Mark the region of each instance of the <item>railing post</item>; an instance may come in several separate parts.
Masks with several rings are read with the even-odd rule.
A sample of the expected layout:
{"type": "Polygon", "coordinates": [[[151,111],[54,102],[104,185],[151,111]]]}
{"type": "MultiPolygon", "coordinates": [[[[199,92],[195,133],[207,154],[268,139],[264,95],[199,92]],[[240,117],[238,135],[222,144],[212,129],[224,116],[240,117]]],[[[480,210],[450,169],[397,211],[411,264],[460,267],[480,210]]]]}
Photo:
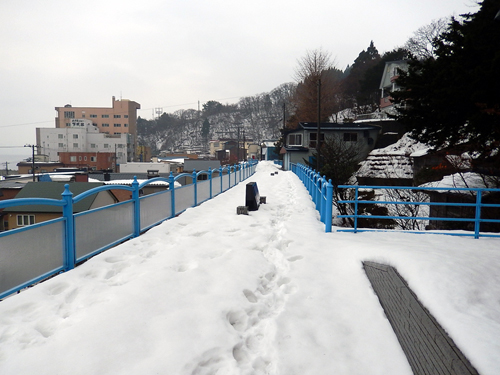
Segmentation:
{"type": "Polygon", "coordinates": [[[209,186],[209,196],[211,200],[213,198],[212,183],[212,170],[210,166],[208,170],[209,186]]]}
{"type": "Polygon", "coordinates": [[[326,180],[324,176],[321,182],[321,187],[319,197],[320,210],[320,214],[321,222],[325,223],[325,211],[326,203],[325,205],[326,195],[326,180]]]}
{"type": "Polygon", "coordinates": [[[315,185],[314,189],[315,199],[316,208],[319,212],[319,193],[321,193],[317,190],[319,190],[320,181],[321,177],[319,173],[320,172],[317,172],[317,176],[315,185]]]}
{"type": "Polygon", "coordinates": [[[69,189],[69,184],[65,184],[65,188],[62,194],[62,198],[65,203],[63,207],[63,216],[65,219],[65,244],[64,263],[64,267],[65,271],[73,269],[75,266],[76,260],[75,237],[74,225],[73,208],[73,201],[72,199],[73,195],[69,189]]]}
{"type": "Polygon", "coordinates": [[[332,217],[333,195],[333,186],[332,181],[330,178],[326,187],[326,193],[325,222],[325,232],[327,233],[331,232],[332,228],[332,217]]]}
{"type": "Polygon", "coordinates": [[[307,188],[308,192],[311,196],[313,199],[312,188],[312,187],[314,183],[314,177],[315,179],[314,172],[311,170],[308,171],[308,175],[307,188]]]}
{"type": "Polygon", "coordinates": [[[171,217],[175,217],[175,212],[176,214],[175,207],[175,187],[174,183],[175,183],[174,177],[172,172],[170,172],[169,177],[169,188],[171,191],[171,217]]]}
{"type": "Polygon", "coordinates": [[[220,191],[222,194],[223,190],[223,177],[222,173],[223,169],[221,165],[219,168],[220,185],[220,191]]]}
{"type": "Polygon", "coordinates": [[[482,190],[477,190],[476,202],[475,211],[475,233],[474,238],[477,239],[479,238],[480,228],[481,207],[482,194],[482,190]]]}
{"type": "Polygon", "coordinates": [[[192,182],[194,185],[194,206],[192,207],[196,207],[197,205],[197,175],[195,170],[193,170],[192,177],[193,181],[192,182]]]}
{"type": "Polygon", "coordinates": [[[132,184],[133,189],[132,194],[132,199],[134,203],[134,237],[136,237],[140,236],[141,223],[140,218],[140,209],[139,188],[139,184],[135,175],[132,184]]]}
{"type": "Polygon", "coordinates": [[[358,186],[356,186],[355,189],[355,198],[354,221],[354,233],[357,233],[357,229],[358,213],[358,186]]]}

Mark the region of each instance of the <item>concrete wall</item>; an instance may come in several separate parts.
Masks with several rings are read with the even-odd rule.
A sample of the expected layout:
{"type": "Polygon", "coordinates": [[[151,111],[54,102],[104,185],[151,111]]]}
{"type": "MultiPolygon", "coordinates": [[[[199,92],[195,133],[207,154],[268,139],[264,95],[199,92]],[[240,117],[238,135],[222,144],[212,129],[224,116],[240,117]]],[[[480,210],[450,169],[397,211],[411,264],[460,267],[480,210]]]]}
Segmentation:
{"type": "Polygon", "coordinates": [[[133,163],[120,164],[120,173],[147,173],[148,170],[158,170],[162,174],[167,173],[167,175],[171,171],[169,163],[137,163],[133,162],[133,163]]]}

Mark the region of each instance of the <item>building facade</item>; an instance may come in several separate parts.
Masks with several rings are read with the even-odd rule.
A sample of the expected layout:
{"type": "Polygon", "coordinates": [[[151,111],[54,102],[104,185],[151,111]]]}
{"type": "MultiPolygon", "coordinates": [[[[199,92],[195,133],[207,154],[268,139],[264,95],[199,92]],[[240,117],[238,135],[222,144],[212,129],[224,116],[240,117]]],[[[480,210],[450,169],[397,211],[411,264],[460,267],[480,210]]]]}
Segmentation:
{"type": "Polygon", "coordinates": [[[118,168],[115,159],[115,153],[107,152],[61,152],[59,156],[61,162],[65,167],[69,167],[81,169],[85,169],[91,171],[105,171],[110,170],[116,172],[118,168]]]}
{"type": "Polygon", "coordinates": [[[113,95],[111,108],[103,107],[74,107],[68,104],[63,107],[54,107],[57,112],[57,116],[55,120],[56,128],[66,128],[72,126],[71,119],[83,119],[90,120],[100,133],[117,136],[124,134],[128,135],[127,154],[126,161],[136,161],[137,157],[136,153],[137,149],[137,110],[140,109],[140,104],[127,99],[116,100],[113,95]]]}
{"type": "Polygon", "coordinates": [[[396,61],[386,62],[384,70],[379,88],[381,90],[380,107],[381,111],[386,112],[392,113],[393,109],[393,104],[391,100],[390,92],[401,90],[401,88],[396,81],[399,76],[399,70],[408,71],[408,65],[407,61],[402,60],[400,61],[396,61]]]}
{"type": "MultiPolygon", "coordinates": [[[[356,148],[359,160],[363,160],[374,147],[382,127],[373,125],[353,123],[346,123],[342,124],[334,123],[321,123],[320,142],[331,140],[335,140],[346,144],[356,148]]],[[[317,130],[317,123],[299,122],[298,127],[285,133],[284,157],[283,162],[285,170],[290,170],[290,164],[310,162],[313,163],[313,159],[316,152],[317,130]]]]}
{"type": "Polygon", "coordinates": [[[89,157],[89,160],[79,160],[89,162],[86,166],[90,169],[98,168],[95,163],[90,163],[92,157],[97,161],[98,153],[113,154],[113,170],[118,165],[126,163],[129,155],[134,152],[128,148],[132,146],[129,140],[131,135],[126,133],[113,134],[101,133],[91,120],[87,119],[69,119],[66,127],[62,128],[36,128],[36,139],[38,147],[38,153],[47,156],[49,162],[64,162],[62,156],[70,154],[78,159],[81,157],[89,157]]]}

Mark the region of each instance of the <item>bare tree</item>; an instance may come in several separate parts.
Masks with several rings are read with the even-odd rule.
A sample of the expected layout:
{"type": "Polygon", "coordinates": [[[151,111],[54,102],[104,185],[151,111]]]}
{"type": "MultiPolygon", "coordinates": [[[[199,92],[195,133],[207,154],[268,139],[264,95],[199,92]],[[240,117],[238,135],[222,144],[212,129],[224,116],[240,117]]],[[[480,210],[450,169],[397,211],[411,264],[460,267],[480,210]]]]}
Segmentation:
{"type": "Polygon", "coordinates": [[[428,217],[429,213],[429,206],[418,204],[421,203],[425,203],[429,201],[428,195],[421,191],[416,190],[388,189],[386,190],[382,190],[383,200],[390,202],[407,202],[407,204],[391,204],[387,205],[387,209],[390,216],[401,217],[401,219],[393,219],[396,225],[396,228],[404,230],[423,230],[428,223],[428,220],[409,219],[412,217],[428,217]],[[414,203],[416,204],[410,204],[410,202],[414,203]]]}
{"type": "Polygon", "coordinates": [[[445,31],[450,20],[446,17],[434,20],[429,24],[421,27],[414,32],[412,37],[410,37],[404,46],[411,54],[420,59],[426,59],[436,57],[435,52],[435,41],[441,33],[445,31]]]}
{"type": "Polygon", "coordinates": [[[321,99],[322,116],[321,121],[326,121],[331,114],[335,112],[335,94],[338,88],[338,82],[342,72],[334,67],[334,62],[331,58],[330,53],[324,52],[321,48],[316,50],[308,51],[305,56],[298,60],[298,65],[295,74],[295,78],[298,84],[295,96],[293,102],[296,107],[295,115],[291,120],[292,122],[303,121],[317,122],[318,94],[318,83],[321,82],[321,99]]]}
{"type": "MultiPolygon", "coordinates": [[[[343,215],[352,214],[352,206],[338,202],[351,198],[349,189],[341,189],[338,185],[348,184],[355,171],[358,169],[358,164],[360,160],[360,148],[356,142],[345,142],[338,136],[327,136],[321,146],[322,167],[320,171],[321,175],[326,177],[327,181],[331,179],[333,187],[333,205],[337,213],[343,215]]],[[[342,224],[352,226],[352,220],[344,220],[342,224]]],[[[312,163],[305,162],[314,168],[316,161],[312,159],[312,163]]],[[[317,154],[313,154],[313,159],[317,158],[317,154]]]]}

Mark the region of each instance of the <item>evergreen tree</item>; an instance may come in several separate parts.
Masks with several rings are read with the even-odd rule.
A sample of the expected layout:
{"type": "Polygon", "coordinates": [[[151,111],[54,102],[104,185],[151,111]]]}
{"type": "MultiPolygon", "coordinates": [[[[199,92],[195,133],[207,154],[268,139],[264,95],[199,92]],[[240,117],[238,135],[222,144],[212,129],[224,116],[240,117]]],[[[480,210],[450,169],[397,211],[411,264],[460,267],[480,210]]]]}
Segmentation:
{"type": "Polygon", "coordinates": [[[379,62],[381,58],[376,47],[375,46],[373,41],[371,41],[369,47],[365,50],[361,51],[351,67],[349,67],[349,73],[342,83],[342,91],[344,98],[344,108],[353,108],[362,105],[371,104],[369,99],[370,95],[363,91],[361,87],[361,83],[365,76],[365,74],[379,62]]]}
{"type": "Polygon", "coordinates": [[[408,72],[401,72],[398,82],[405,90],[391,93],[399,113],[397,117],[402,123],[407,124],[413,138],[439,148],[448,147],[467,142],[473,145],[475,150],[487,151],[500,142],[500,22],[494,19],[500,8],[500,0],[483,0],[477,13],[464,15],[462,19],[452,19],[447,29],[436,41],[435,56],[424,60],[414,57],[410,59],[408,72]]]}

